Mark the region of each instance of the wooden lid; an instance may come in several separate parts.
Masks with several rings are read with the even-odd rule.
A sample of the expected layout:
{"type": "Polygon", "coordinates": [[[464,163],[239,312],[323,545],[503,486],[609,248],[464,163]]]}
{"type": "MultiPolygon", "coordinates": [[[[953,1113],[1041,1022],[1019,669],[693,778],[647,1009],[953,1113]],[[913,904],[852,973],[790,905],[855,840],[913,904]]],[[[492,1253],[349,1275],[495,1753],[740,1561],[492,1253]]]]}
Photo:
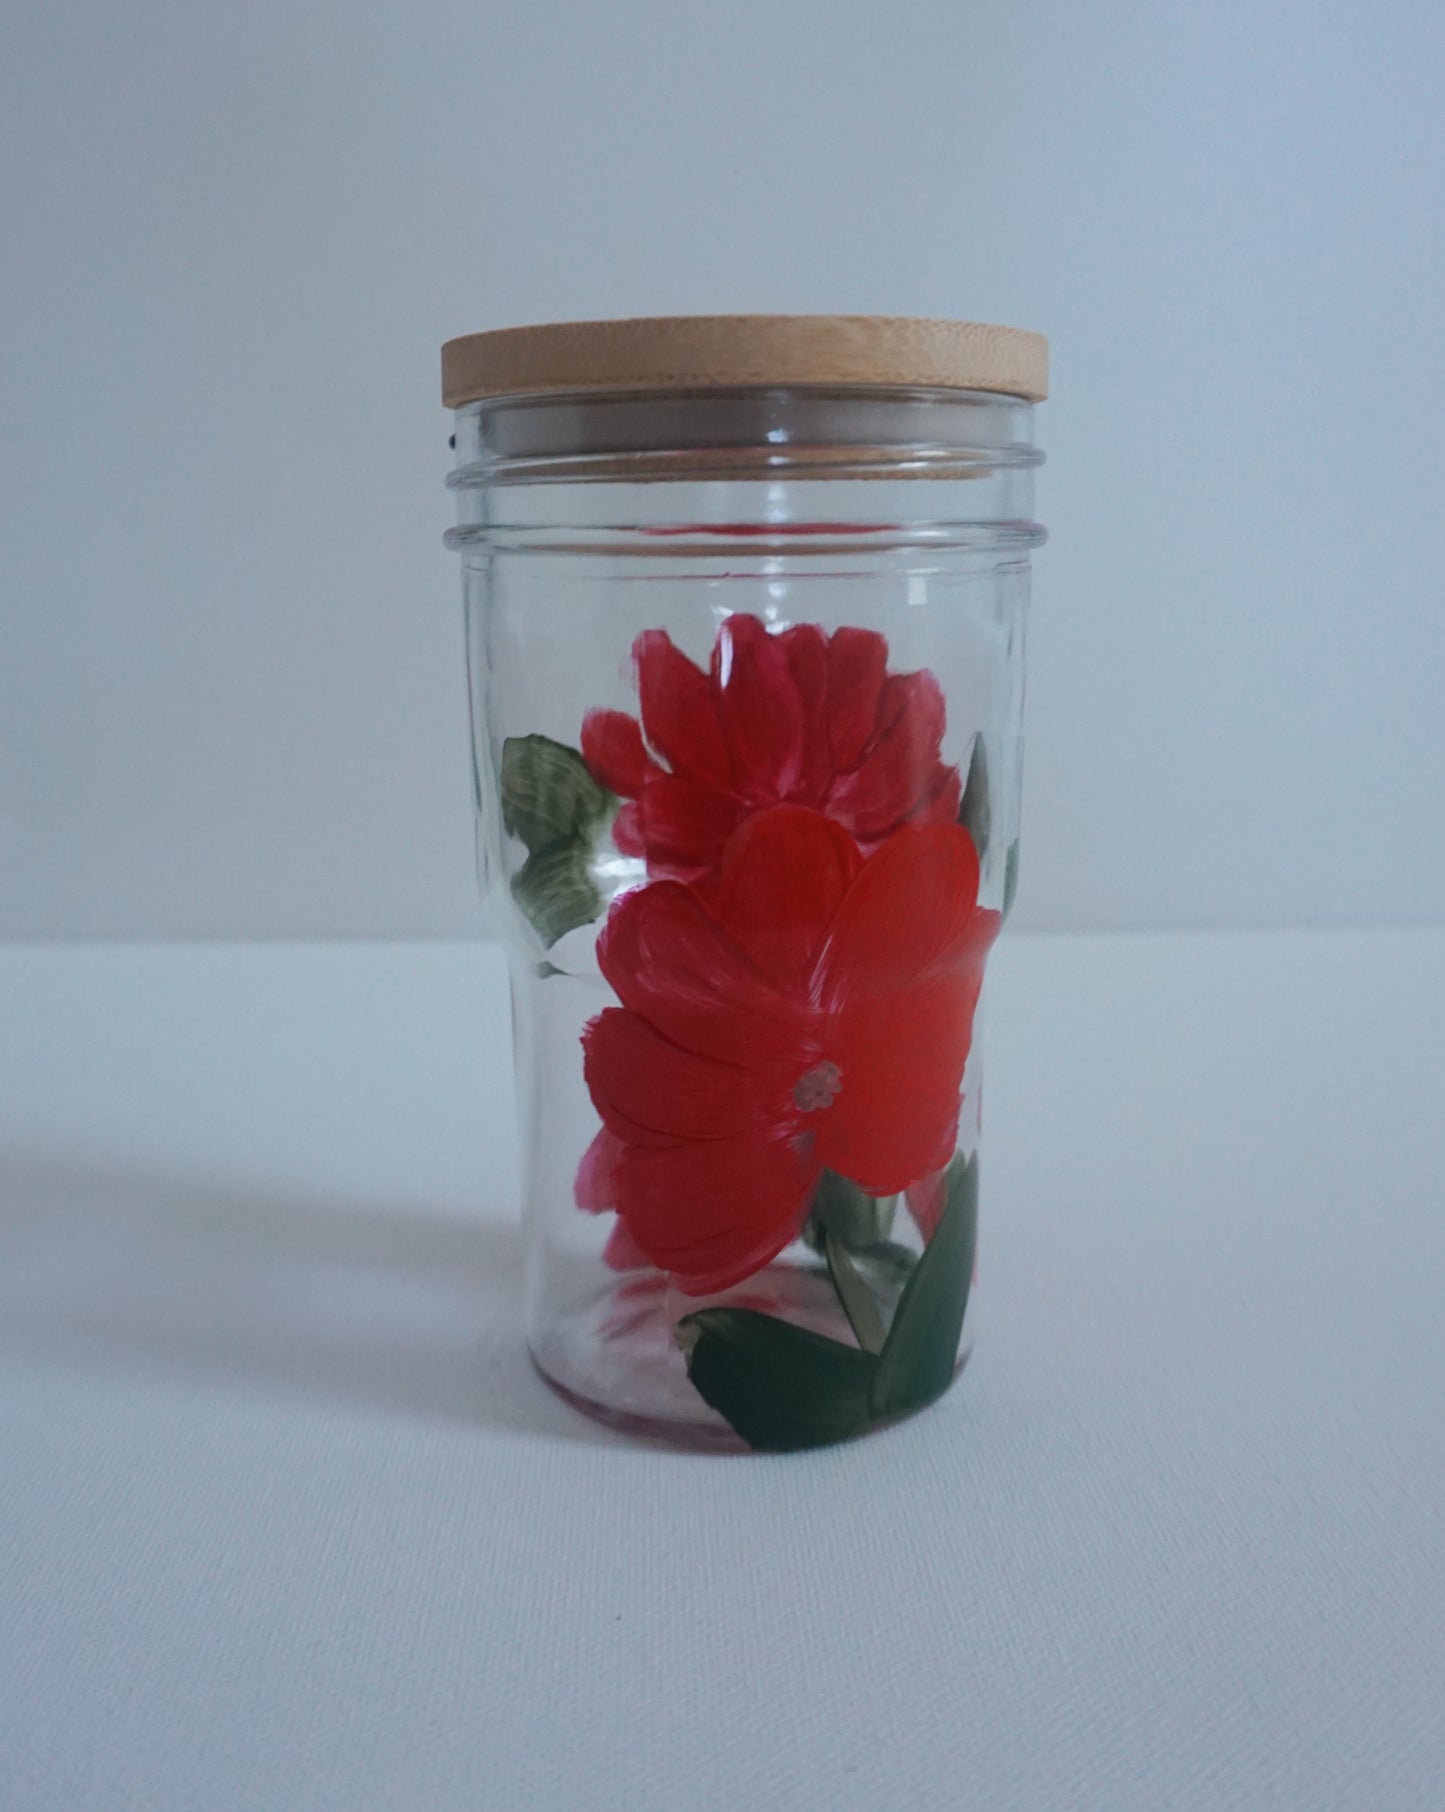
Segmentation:
{"type": "Polygon", "coordinates": [[[443,402],[449,407],[501,396],[591,392],[643,392],[796,387],[977,389],[1037,402],[1047,396],[1047,339],[1016,327],[904,317],[806,315],[738,315],[652,318],[529,326],[474,334],[451,340],[442,349],[443,402]]]}

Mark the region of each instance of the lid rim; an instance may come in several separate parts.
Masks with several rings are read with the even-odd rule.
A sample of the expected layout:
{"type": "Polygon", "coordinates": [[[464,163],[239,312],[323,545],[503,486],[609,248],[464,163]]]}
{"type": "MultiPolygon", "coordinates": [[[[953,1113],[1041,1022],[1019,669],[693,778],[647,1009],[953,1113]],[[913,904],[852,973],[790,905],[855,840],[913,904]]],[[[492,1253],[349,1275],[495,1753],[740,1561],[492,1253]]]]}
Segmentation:
{"type": "Polygon", "coordinates": [[[472,402],[517,396],[801,388],[974,390],[1032,403],[1046,399],[1048,346],[1042,334],[997,324],[916,317],[756,314],[636,318],[504,328],[452,338],[442,348],[443,403],[453,409],[472,402]]]}

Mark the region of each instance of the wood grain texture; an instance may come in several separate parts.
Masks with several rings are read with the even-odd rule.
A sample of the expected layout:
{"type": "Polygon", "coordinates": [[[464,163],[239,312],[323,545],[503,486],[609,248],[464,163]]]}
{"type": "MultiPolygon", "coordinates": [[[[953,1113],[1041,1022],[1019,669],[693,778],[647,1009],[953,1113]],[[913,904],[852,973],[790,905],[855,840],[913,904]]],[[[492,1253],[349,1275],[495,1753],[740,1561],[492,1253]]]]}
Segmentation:
{"type": "Polygon", "coordinates": [[[1047,340],[1026,330],[981,323],[901,317],[806,315],[732,315],[567,323],[496,330],[452,339],[442,349],[443,401],[448,408],[489,397],[567,392],[634,391],[812,386],[855,388],[910,387],[979,390],[1041,402],[1047,395],[1047,340]]]}

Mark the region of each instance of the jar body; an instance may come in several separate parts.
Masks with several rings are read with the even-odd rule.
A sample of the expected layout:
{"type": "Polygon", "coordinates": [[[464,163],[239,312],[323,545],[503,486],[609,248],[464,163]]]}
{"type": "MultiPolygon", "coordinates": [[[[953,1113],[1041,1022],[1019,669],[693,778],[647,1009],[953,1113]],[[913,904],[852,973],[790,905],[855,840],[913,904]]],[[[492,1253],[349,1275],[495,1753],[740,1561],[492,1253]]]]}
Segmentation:
{"type": "Polygon", "coordinates": [[[541,1372],[572,1401],[611,1422],[695,1446],[788,1448],[842,1438],[931,1402],[971,1348],[981,1079],[979,994],[987,951],[1006,915],[1017,876],[1028,555],[1043,534],[1031,520],[1030,409],[1008,398],[930,395],[876,398],[775,394],[656,403],[471,404],[456,415],[461,526],[449,538],[463,558],[480,868],[508,948],[523,1160],[528,1342],[541,1372]]]}

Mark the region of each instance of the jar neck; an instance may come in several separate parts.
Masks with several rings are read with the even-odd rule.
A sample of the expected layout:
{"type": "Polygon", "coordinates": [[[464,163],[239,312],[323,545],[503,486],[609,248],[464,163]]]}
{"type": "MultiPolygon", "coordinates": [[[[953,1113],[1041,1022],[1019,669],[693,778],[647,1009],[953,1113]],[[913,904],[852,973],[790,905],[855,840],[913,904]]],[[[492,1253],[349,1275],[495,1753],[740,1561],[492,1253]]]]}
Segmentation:
{"type": "Polygon", "coordinates": [[[481,401],[456,411],[456,465],[447,482],[458,494],[459,527],[447,539],[460,546],[503,532],[583,527],[799,539],[875,534],[1029,547],[1045,539],[1032,517],[1032,473],[1044,457],[1031,441],[1033,408],[1022,400],[978,391],[759,389],[642,395],[563,395],[481,401]]]}

